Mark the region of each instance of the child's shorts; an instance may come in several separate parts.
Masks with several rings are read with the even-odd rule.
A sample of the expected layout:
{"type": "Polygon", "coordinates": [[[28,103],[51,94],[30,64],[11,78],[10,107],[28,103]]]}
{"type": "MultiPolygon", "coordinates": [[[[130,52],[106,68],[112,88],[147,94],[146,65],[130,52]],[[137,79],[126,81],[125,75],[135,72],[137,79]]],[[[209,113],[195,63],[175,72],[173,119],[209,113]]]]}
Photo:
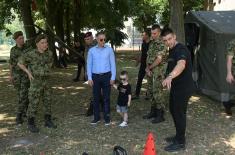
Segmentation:
{"type": "Polygon", "coordinates": [[[128,111],[128,107],[126,106],[120,106],[118,105],[116,106],[117,112],[121,113],[119,112],[123,113],[127,113],[128,111]]]}

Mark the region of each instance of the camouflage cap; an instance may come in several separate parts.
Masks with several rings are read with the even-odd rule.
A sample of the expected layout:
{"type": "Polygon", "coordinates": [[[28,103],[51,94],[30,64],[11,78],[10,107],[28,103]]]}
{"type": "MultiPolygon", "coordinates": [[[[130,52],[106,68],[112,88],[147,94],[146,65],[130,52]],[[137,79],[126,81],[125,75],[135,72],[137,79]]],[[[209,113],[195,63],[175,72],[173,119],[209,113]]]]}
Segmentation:
{"type": "Polygon", "coordinates": [[[23,36],[23,32],[22,31],[18,31],[13,34],[13,39],[16,40],[19,36],[23,36]]]}

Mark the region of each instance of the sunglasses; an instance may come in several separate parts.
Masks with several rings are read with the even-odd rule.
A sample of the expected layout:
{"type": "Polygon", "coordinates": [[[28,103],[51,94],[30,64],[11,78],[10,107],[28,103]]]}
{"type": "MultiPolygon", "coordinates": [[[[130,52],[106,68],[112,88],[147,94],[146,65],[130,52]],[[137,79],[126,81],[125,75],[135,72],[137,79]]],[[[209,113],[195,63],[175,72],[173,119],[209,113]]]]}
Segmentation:
{"type": "Polygon", "coordinates": [[[99,39],[100,43],[101,42],[105,41],[105,39],[99,39]]]}
{"type": "Polygon", "coordinates": [[[120,78],[121,81],[125,81],[127,79],[125,78],[120,78]]]}

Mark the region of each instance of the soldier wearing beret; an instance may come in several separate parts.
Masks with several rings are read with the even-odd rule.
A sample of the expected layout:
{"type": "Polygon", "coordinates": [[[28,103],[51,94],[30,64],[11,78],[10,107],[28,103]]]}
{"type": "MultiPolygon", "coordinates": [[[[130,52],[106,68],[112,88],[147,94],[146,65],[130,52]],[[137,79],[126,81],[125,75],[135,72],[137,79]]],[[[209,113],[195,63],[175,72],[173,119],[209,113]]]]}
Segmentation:
{"type": "MultiPolygon", "coordinates": [[[[86,62],[89,49],[90,49],[96,45],[97,44],[96,40],[94,40],[92,33],[93,32],[87,32],[87,34],[86,32],[84,36],[85,46],[86,44],[85,49],[85,55],[84,53],[85,58],[85,62],[86,62]]],[[[90,116],[93,115],[93,98],[89,99],[91,100],[90,103],[89,107],[86,113],[86,116],[90,116]]],[[[86,72],[85,75],[87,75],[86,72]]],[[[86,64],[85,65],[86,67],[86,64]]],[[[87,77],[86,78],[87,80],[87,77]]]]}
{"type": "Polygon", "coordinates": [[[9,59],[10,67],[10,80],[14,86],[14,87],[17,91],[18,101],[17,107],[16,124],[18,125],[23,123],[23,119],[22,116],[26,113],[28,105],[28,89],[30,84],[26,73],[23,72],[17,65],[19,57],[20,57],[25,53],[27,52],[27,48],[25,44],[24,39],[23,33],[22,31],[18,31],[14,33],[13,38],[15,40],[16,44],[15,46],[11,48],[10,55],[10,61],[9,59]]]}

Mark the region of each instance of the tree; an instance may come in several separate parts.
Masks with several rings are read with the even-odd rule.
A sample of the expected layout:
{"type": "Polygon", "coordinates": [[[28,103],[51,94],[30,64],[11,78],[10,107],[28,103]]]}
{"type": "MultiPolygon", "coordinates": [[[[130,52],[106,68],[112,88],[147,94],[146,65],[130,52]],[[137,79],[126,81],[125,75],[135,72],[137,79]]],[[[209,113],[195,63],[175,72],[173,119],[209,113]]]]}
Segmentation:
{"type": "Polygon", "coordinates": [[[185,43],[185,38],[184,27],[184,23],[183,8],[183,4],[182,0],[169,0],[170,10],[170,24],[169,24],[172,29],[173,29],[177,36],[177,40],[180,42],[185,43]]]}
{"type": "Polygon", "coordinates": [[[29,42],[29,44],[32,44],[34,41],[36,35],[36,31],[34,26],[34,22],[32,16],[31,7],[30,3],[31,4],[30,0],[20,0],[19,3],[19,7],[23,23],[24,23],[24,27],[26,34],[26,36],[29,42]]]}

